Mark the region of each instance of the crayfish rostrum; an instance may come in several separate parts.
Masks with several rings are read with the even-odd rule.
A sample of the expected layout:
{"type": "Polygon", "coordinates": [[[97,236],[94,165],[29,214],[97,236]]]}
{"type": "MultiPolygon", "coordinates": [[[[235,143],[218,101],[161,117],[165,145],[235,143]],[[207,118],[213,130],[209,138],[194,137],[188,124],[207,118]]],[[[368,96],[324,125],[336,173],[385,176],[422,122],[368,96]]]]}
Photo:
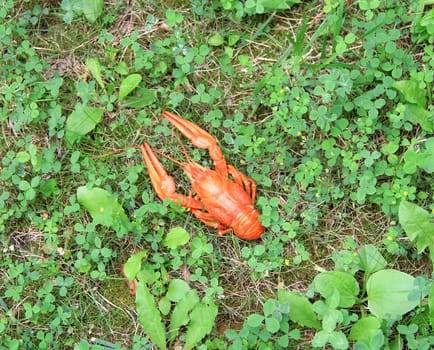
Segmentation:
{"type": "Polygon", "coordinates": [[[150,146],[146,143],[140,146],[144,160],[146,164],[152,184],[158,196],[162,199],[167,198],[190,210],[195,217],[207,225],[217,229],[220,236],[233,231],[237,237],[247,240],[254,240],[259,238],[265,230],[259,220],[260,212],[253,207],[256,194],[256,184],[254,180],[244,175],[233,166],[227,164],[222,152],[217,143],[216,139],[207,132],[195,124],[173,113],[165,111],[161,116],[165,118],[198,148],[207,149],[216,169],[211,170],[189,159],[187,153],[185,162],[174,161],[181,166],[191,181],[192,189],[188,196],[176,192],[176,187],[173,178],[169,176],[150,146]]]}

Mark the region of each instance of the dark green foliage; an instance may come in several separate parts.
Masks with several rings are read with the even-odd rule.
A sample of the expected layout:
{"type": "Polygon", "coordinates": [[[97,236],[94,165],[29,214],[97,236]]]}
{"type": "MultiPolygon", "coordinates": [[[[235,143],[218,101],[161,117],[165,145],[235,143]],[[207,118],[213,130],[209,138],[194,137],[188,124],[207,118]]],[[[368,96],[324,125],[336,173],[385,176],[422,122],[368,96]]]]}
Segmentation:
{"type": "MultiPolygon", "coordinates": [[[[0,315],[0,346],[12,349],[149,349],[153,344],[203,349],[281,349],[307,346],[364,349],[400,348],[427,349],[433,346],[434,302],[432,271],[434,251],[433,210],[434,137],[433,84],[434,73],[433,10],[425,0],[405,4],[395,1],[359,1],[327,0],[323,2],[256,0],[203,0],[154,2],[144,1],[108,3],[102,0],[6,1],[0,7],[0,246],[1,252],[0,315]],[[228,161],[256,181],[258,188],[256,204],[266,231],[259,242],[243,242],[230,233],[222,238],[174,203],[157,200],[139,151],[131,147],[146,141],[174,159],[185,160],[185,154],[160,115],[163,110],[173,110],[215,135],[228,161]],[[128,260],[125,273],[140,280],[137,304],[131,299],[117,266],[128,260]]],[[[165,168],[175,177],[178,192],[189,194],[190,183],[176,164],[161,156],[165,168]]],[[[184,143],[190,158],[212,167],[207,153],[184,143]]]]}

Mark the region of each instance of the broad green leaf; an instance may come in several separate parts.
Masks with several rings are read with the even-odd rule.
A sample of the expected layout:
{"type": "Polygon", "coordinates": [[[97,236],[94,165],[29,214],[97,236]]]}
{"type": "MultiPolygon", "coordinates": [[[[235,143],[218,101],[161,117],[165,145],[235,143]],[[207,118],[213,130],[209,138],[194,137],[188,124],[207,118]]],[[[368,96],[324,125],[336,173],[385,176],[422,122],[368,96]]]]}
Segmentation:
{"type": "Polygon", "coordinates": [[[125,98],[125,106],[129,108],[142,108],[146,106],[152,105],[156,100],[156,90],[152,89],[142,88],[138,88],[134,96],[129,96],[125,98]]]}
{"type": "Polygon", "coordinates": [[[323,272],[317,275],[314,279],[314,284],[315,288],[323,297],[327,299],[336,296],[336,293],[339,293],[339,297],[338,306],[347,308],[353,306],[357,298],[359,291],[359,286],[356,280],[350,273],[338,271],[329,271],[327,272],[323,272]]]}
{"type": "Polygon", "coordinates": [[[224,41],[224,37],[219,33],[217,33],[213,35],[208,39],[208,44],[212,46],[219,46],[223,45],[224,41]]]}
{"type": "Polygon", "coordinates": [[[170,282],[166,296],[169,300],[176,302],[180,301],[184,296],[190,289],[189,285],[184,280],[178,279],[174,279],[170,282]]]}
{"type": "Polygon", "coordinates": [[[424,145],[424,148],[417,149],[409,148],[404,154],[404,171],[409,174],[412,174],[416,172],[417,168],[421,168],[426,172],[430,174],[434,173],[434,136],[425,140],[420,144],[424,145]]]}
{"type": "Polygon", "coordinates": [[[414,124],[418,124],[426,131],[430,133],[434,132],[434,119],[432,116],[432,112],[427,111],[424,107],[412,104],[406,104],[405,107],[405,113],[404,111],[405,118],[414,124]]]}
{"type": "Polygon", "coordinates": [[[350,340],[354,340],[362,342],[369,345],[373,337],[377,335],[379,331],[381,334],[381,321],[377,318],[372,316],[368,316],[360,319],[352,326],[351,331],[348,337],[350,340]]]}
{"type": "Polygon", "coordinates": [[[278,298],[279,302],[284,303],[288,303],[290,307],[289,317],[291,321],[303,326],[319,329],[321,325],[317,318],[316,314],[314,313],[312,305],[306,297],[301,295],[297,293],[284,290],[278,290],[278,298]]]}
{"type": "Polygon", "coordinates": [[[364,271],[369,275],[377,271],[381,270],[385,268],[387,264],[386,260],[384,258],[374,245],[366,245],[361,247],[358,254],[360,261],[360,268],[364,271]]]}
{"type": "Polygon", "coordinates": [[[426,107],[426,92],[419,87],[419,83],[417,81],[409,80],[403,80],[392,83],[392,87],[399,91],[407,102],[415,104],[423,108],[426,107]]]}
{"type": "Polygon", "coordinates": [[[268,10],[284,10],[290,8],[291,4],[291,3],[295,3],[296,1],[275,0],[274,0],[257,0],[257,4],[261,5],[268,10]]]}
{"type": "Polygon", "coordinates": [[[121,101],[131,92],[138,86],[142,79],[141,75],[137,74],[130,74],[123,80],[120,86],[119,91],[119,98],[118,96],[119,101],[121,101]]]}
{"type": "Polygon", "coordinates": [[[404,154],[404,165],[403,170],[408,174],[415,174],[418,168],[418,164],[422,161],[421,156],[423,157],[423,154],[422,154],[418,152],[418,153],[413,149],[408,149],[404,154]]]}
{"type": "Polygon", "coordinates": [[[184,296],[176,305],[172,313],[171,318],[169,334],[169,341],[171,341],[176,337],[179,332],[180,327],[187,324],[190,318],[189,313],[195,306],[199,302],[199,298],[196,289],[190,289],[184,296]]]}
{"type": "Polygon", "coordinates": [[[148,254],[147,250],[133,254],[124,265],[124,272],[127,277],[130,281],[134,279],[141,268],[141,263],[143,258],[148,254]]]}
{"type": "Polygon", "coordinates": [[[84,0],[86,1],[82,1],[82,7],[83,13],[88,21],[91,23],[94,23],[102,13],[104,0],[84,0]]]}
{"type": "Polygon", "coordinates": [[[196,304],[190,315],[190,323],[187,329],[185,341],[184,350],[189,350],[193,348],[201,339],[211,331],[214,324],[215,319],[217,315],[218,309],[216,305],[212,302],[209,304],[205,304],[204,301],[196,304]]]}
{"type": "Polygon", "coordinates": [[[422,152],[423,156],[419,159],[418,166],[419,166],[425,171],[430,174],[434,173],[434,137],[430,137],[432,138],[428,138],[425,142],[425,150],[422,152]]]}
{"type": "Polygon", "coordinates": [[[99,61],[98,58],[88,58],[86,61],[86,65],[88,69],[94,78],[98,83],[102,89],[106,89],[105,88],[101,73],[101,66],[99,61]]]}
{"type": "Polygon", "coordinates": [[[417,288],[414,283],[415,278],[410,275],[403,272],[391,269],[387,269],[376,272],[370,276],[367,283],[368,307],[372,313],[374,315],[382,319],[390,318],[395,319],[399,316],[403,315],[413,309],[419,304],[419,300],[409,300],[409,295],[417,288]]]}
{"type": "Polygon", "coordinates": [[[145,333],[149,336],[152,342],[160,348],[158,349],[166,350],[166,337],[165,330],[164,326],[162,322],[160,313],[155,304],[155,301],[153,296],[144,282],[139,281],[136,290],[136,303],[137,309],[138,319],[143,328],[145,333]]]}
{"type": "Polygon", "coordinates": [[[98,124],[101,120],[104,110],[99,108],[84,106],[79,106],[73,111],[67,119],[66,124],[66,133],[65,137],[69,143],[73,143],[77,139],[91,131],[95,128],[96,124],[98,124]]]}
{"type": "Polygon", "coordinates": [[[190,237],[188,232],[184,229],[180,227],[175,227],[171,229],[170,229],[165,238],[163,241],[164,246],[168,247],[172,249],[185,244],[189,241],[190,237]]]}
{"type": "Polygon", "coordinates": [[[429,316],[431,327],[434,328],[434,285],[433,285],[430,290],[428,299],[429,311],[429,316]]]}
{"type": "Polygon", "coordinates": [[[89,212],[96,223],[100,224],[107,227],[112,227],[115,223],[119,223],[125,226],[129,226],[130,222],[121,205],[119,204],[114,196],[105,190],[100,188],[89,188],[85,186],[77,188],[77,197],[78,203],[85,207],[89,212]]]}
{"type": "Polygon", "coordinates": [[[419,254],[422,253],[427,246],[430,251],[430,256],[433,263],[434,263],[434,224],[431,219],[431,215],[422,208],[412,203],[403,200],[400,204],[398,216],[399,218],[399,222],[404,229],[411,241],[415,241],[419,254]]]}

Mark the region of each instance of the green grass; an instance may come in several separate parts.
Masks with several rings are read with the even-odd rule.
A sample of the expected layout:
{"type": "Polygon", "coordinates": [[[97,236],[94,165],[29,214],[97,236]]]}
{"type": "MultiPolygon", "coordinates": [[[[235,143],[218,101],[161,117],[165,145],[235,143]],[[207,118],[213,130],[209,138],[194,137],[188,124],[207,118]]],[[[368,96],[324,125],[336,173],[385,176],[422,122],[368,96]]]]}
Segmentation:
{"type": "MultiPolygon", "coordinates": [[[[395,1],[314,1],[310,2],[250,0],[134,1],[70,0],[43,2],[9,0],[0,6],[0,119],[1,125],[0,162],[0,349],[146,349],[196,346],[200,349],[278,349],[282,348],[429,349],[434,343],[433,222],[434,122],[432,93],[434,70],[432,1],[403,3],[395,1]],[[157,199],[139,151],[131,147],[146,142],[177,160],[185,157],[169,126],[159,116],[167,108],[200,125],[216,137],[228,162],[256,181],[258,188],[256,204],[266,231],[259,241],[245,242],[230,234],[223,237],[174,204],[157,199]],[[129,294],[119,266],[129,260],[127,271],[141,281],[137,301],[129,294]],[[184,322],[179,325],[173,316],[184,310],[184,322]],[[126,152],[111,152],[126,147],[126,152]]],[[[175,179],[179,192],[188,193],[191,184],[178,166],[163,157],[162,162],[175,179]]],[[[191,158],[212,168],[208,154],[183,140],[191,158]]]]}

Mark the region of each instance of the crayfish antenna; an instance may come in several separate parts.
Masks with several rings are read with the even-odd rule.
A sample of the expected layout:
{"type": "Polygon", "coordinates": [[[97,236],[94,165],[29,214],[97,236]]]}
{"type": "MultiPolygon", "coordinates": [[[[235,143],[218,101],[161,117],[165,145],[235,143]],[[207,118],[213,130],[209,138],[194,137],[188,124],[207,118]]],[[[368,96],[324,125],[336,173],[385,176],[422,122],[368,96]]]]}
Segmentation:
{"type": "Polygon", "coordinates": [[[191,160],[185,147],[178,135],[172,130],[172,135],[176,138],[182,149],[187,161],[187,163],[191,163],[191,160]]]}
{"type": "Polygon", "coordinates": [[[123,148],[115,149],[107,153],[100,155],[95,156],[90,158],[91,160],[108,157],[109,156],[126,151],[130,150],[131,149],[139,149],[142,147],[140,146],[131,146],[123,148]]]}
{"type": "Polygon", "coordinates": [[[161,151],[154,149],[153,150],[154,152],[168,159],[181,167],[184,167],[185,164],[177,160],[166,154],[161,151]]]}

